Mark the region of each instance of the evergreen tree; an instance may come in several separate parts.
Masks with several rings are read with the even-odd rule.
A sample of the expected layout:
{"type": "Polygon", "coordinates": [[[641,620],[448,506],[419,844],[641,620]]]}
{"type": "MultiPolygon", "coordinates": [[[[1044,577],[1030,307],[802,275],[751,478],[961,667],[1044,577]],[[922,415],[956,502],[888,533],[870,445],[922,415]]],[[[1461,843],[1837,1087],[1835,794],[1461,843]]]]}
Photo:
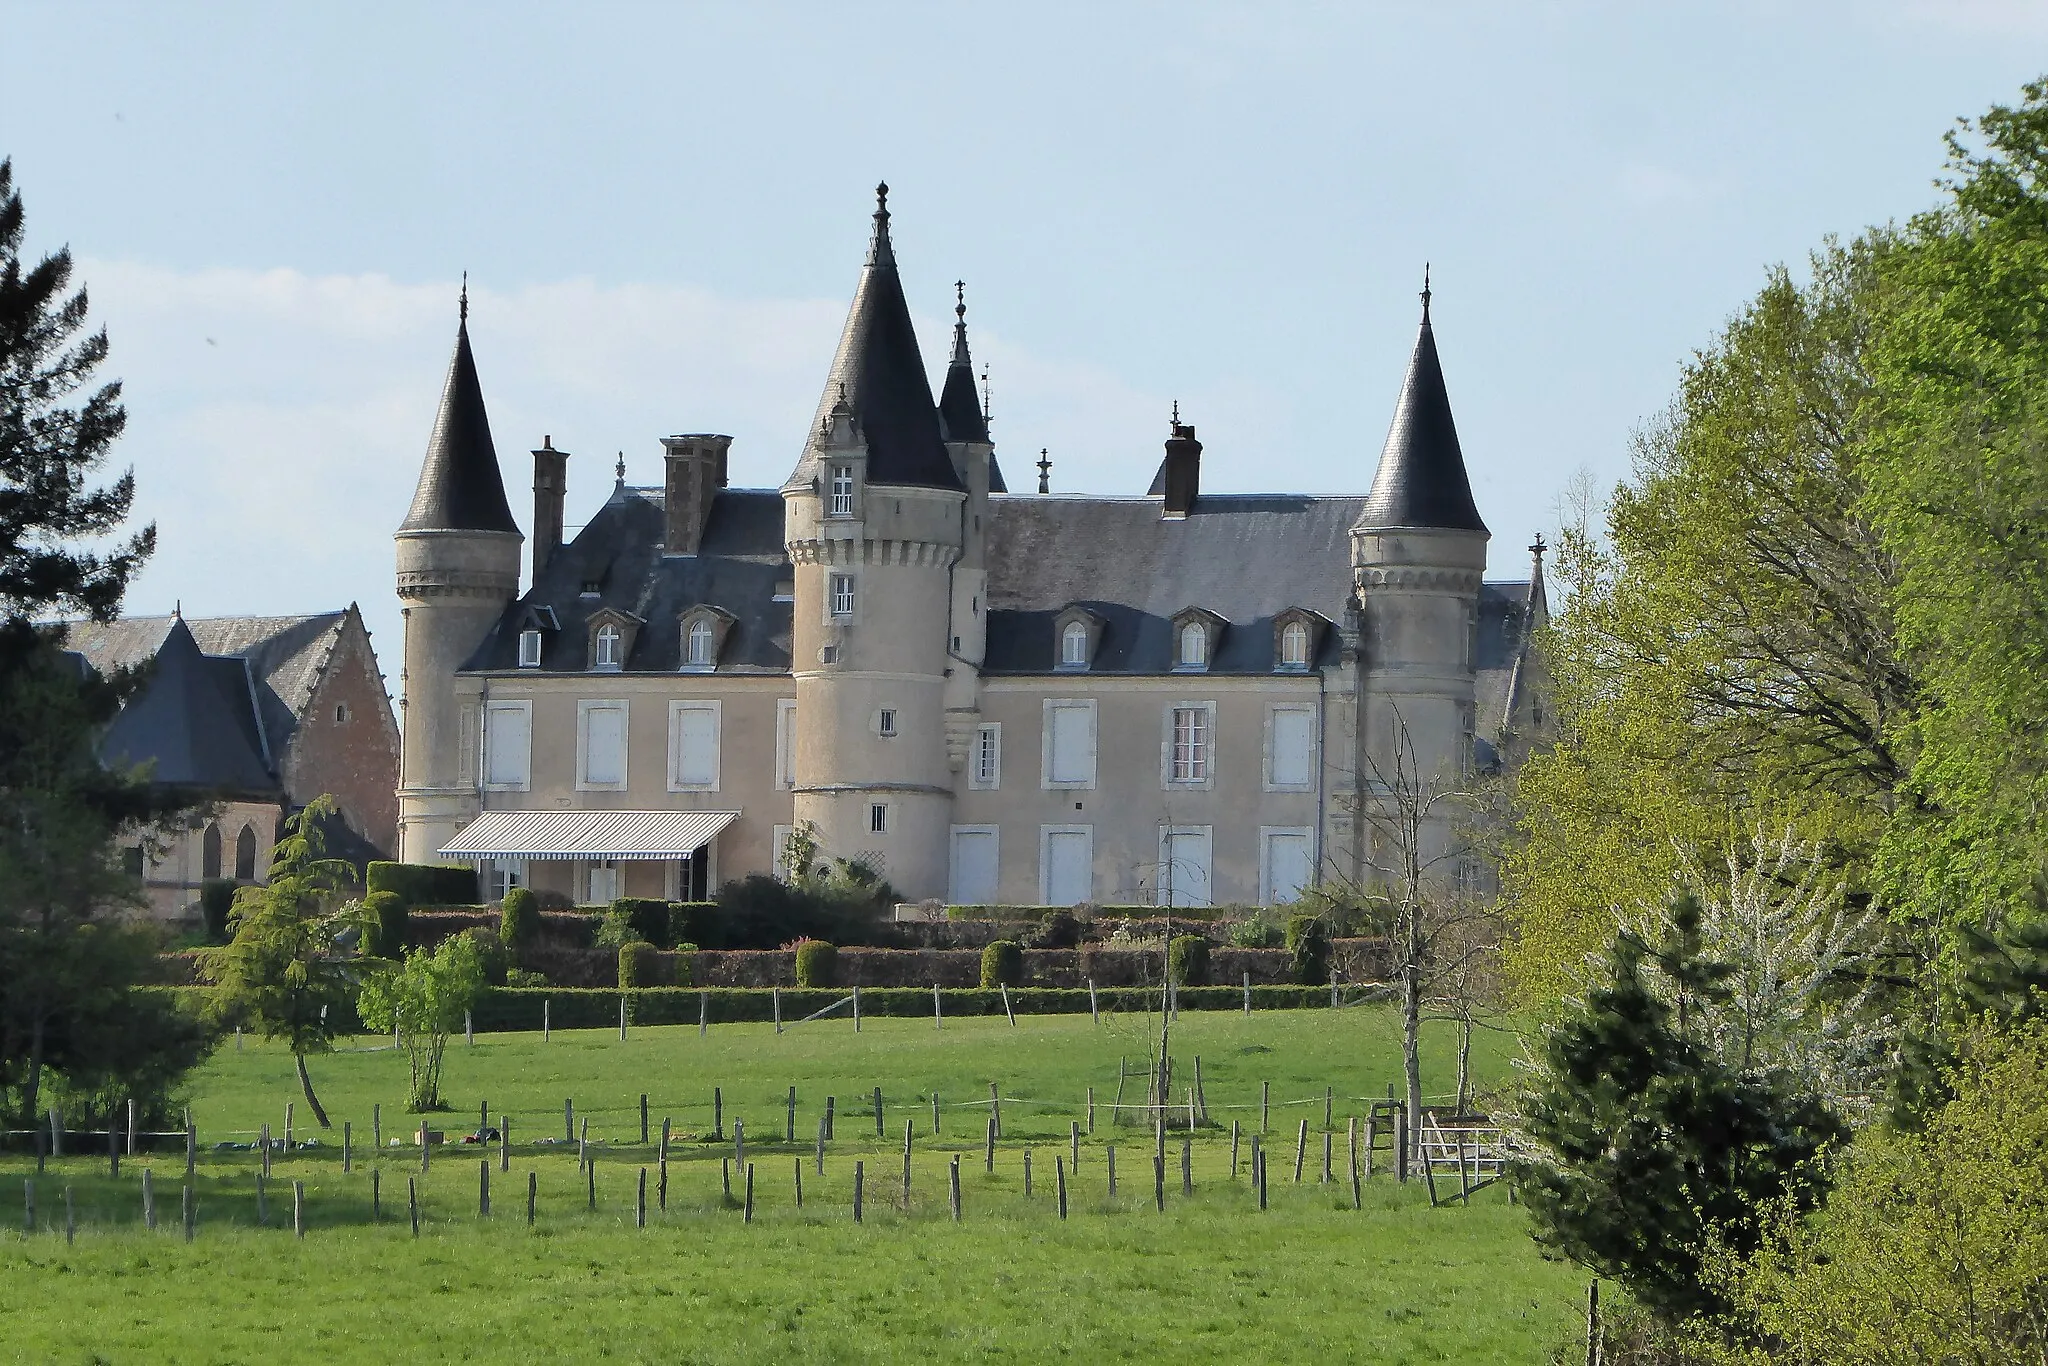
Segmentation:
{"type": "Polygon", "coordinates": [[[1699,957],[1697,917],[1676,912],[1656,944],[1630,931],[1616,936],[1604,960],[1604,980],[1545,1034],[1535,1078],[1522,1100],[1522,1131],[1534,1150],[1512,1173],[1520,1194],[1530,1207],[1538,1241],[1600,1275],[1619,1281],[1642,1303],[1669,1320],[1726,1312],[1724,1296],[1701,1278],[1704,1259],[1717,1245],[1743,1255],[1756,1247],[1771,1210],[1814,1208],[1825,1195],[1824,1152],[1847,1135],[1846,1124],[1815,1097],[1796,1090],[1781,1073],[1738,1073],[1680,1030],[1674,1009],[1649,978],[1659,969],[1688,986],[1688,1012],[1712,995],[1724,973],[1699,957]]]}

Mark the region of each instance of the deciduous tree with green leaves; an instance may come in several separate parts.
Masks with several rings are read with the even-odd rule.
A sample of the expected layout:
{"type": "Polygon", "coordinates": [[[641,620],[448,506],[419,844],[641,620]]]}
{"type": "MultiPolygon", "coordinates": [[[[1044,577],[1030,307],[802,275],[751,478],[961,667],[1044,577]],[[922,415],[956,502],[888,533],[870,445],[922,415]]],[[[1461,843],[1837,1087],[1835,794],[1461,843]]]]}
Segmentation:
{"type": "Polygon", "coordinates": [[[343,899],[356,874],[348,861],[326,857],[322,823],[335,815],[335,799],[324,794],[286,820],[264,884],[240,889],[232,918],[233,940],[209,958],[208,973],[220,987],[219,1002],[223,1015],[250,1024],[263,1037],[284,1041],[293,1053],[305,1100],[322,1128],[332,1126],[315,1093],[306,1062],[307,1054],[328,1051],[344,1020],[340,1009],[355,1000],[363,977],[355,949],[372,923],[358,902],[343,899]]]}
{"type": "Polygon", "coordinates": [[[357,1007],[364,1024],[379,1030],[394,1030],[409,1062],[409,1109],[419,1113],[443,1108],[438,1089],[447,1040],[472,1007],[484,983],[484,968],[475,938],[459,934],[445,939],[433,950],[408,950],[401,966],[372,975],[363,983],[357,1007]]]}

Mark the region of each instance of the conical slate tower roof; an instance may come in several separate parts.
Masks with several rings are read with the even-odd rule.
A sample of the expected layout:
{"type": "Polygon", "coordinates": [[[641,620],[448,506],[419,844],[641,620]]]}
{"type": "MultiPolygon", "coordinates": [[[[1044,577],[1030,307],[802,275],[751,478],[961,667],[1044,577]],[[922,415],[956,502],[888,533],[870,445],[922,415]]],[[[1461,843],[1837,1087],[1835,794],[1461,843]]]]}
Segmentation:
{"type": "MultiPolygon", "coordinates": [[[[964,293],[956,293],[956,321],[952,356],[939,403],[939,413],[943,435],[948,442],[968,442],[991,444],[985,412],[976,391],[966,331],[964,293]]],[[[999,466],[992,451],[989,457],[989,493],[1007,492],[999,466]]],[[[965,290],[962,282],[956,282],[956,291],[965,290]]]]}
{"type": "Polygon", "coordinates": [[[1487,532],[1474,503],[1437,352],[1429,312],[1430,291],[1425,283],[1420,331],[1370,493],[1356,524],[1359,528],[1405,527],[1487,532]]]}
{"type": "Polygon", "coordinates": [[[898,272],[889,233],[886,184],[879,189],[870,249],[802,456],[785,487],[804,486],[815,476],[820,435],[843,392],[868,449],[867,478],[870,483],[916,485],[964,491],[964,486],[949,457],[898,272]]]}
{"type": "Polygon", "coordinates": [[[462,530],[518,533],[518,528],[507,502],[466,326],[467,302],[465,289],[455,347],[415,496],[400,531],[462,530]]]}
{"type": "Polygon", "coordinates": [[[269,793],[279,787],[264,757],[248,663],[240,657],[204,655],[182,618],[175,618],[155,656],[153,668],[141,693],[129,701],[102,736],[101,753],[107,763],[124,767],[149,763],[153,783],[223,793],[269,793]]]}

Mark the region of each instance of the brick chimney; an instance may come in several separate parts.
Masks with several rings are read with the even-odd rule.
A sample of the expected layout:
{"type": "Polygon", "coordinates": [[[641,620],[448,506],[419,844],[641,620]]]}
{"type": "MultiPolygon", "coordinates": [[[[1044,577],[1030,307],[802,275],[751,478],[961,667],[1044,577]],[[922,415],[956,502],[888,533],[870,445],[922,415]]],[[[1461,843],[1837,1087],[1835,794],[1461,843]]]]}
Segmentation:
{"type": "Polygon", "coordinates": [[[551,436],[544,436],[543,448],[532,451],[534,462],[534,510],[532,556],[532,574],[536,583],[563,541],[567,453],[553,449],[551,436]]]}
{"type": "Polygon", "coordinates": [[[1167,518],[1184,518],[1191,512],[1199,492],[1199,463],[1203,445],[1196,439],[1194,426],[1178,422],[1177,417],[1170,427],[1171,434],[1165,445],[1165,456],[1162,467],[1163,516],[1167,518]]]}
{"type": "Polygon", "coordinates": [[[726,482],[730,436],[710,434],[687,434],[663,438],[666,464],[663,554],[671,556],[693,556],[698,553],[715,494],[726,482]]]}

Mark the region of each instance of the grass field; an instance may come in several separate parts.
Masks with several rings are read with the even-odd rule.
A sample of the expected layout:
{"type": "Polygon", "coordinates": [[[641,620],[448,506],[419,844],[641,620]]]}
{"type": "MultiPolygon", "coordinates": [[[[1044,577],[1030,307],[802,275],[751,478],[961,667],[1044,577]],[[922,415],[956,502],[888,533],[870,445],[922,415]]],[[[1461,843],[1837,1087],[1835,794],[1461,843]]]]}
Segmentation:
{"type": "MultiPolygon", "coordinates": [[[[177,1233],[183,1152],[134,1158],[110,1181],[104,1156],[56,1160],[38,1183],[38,1234],[0,1238],[0,1356],[22,1361],[383,1362],[394,1360],[850,1361],[971,1359],[1541,1361],[1570,1328],[1580,1290],[1577,1273],[1538,1258],[1521,1215],[1496,1186],[1463,1205],[1432,1209],[1422,1188],[1375,1175],[1355,1212],[1345,1171],[1345,1120],[1397,1075],[1394,1021],[1383,1010],[1183,1015],[1172,1042],[1177,1078],[1189,1083],[1199,1055],[1210,1122],[1192,1138],[1193,1195],[1181,1193],[1178,1137],[1170,1140],[1165,1213],[1155,1210],[1151,1139],[1137,1110],[1125,1128],[1109,1122],[1120,1057],[1142,1069],[1158,1017],[963,1019],[939,1032],[916,1020],[821,1021],[778,1035],[767,1025],[676,1029],[487,1036],[451,1044],[443,1090],[456,1111],[433,1121],[455,1133],[474,1123],[479,1101],[513,1121],[509,1172],[498,1151],[437,1147],[424,1174],[414,1145],[369,1151],[370,1107],[382,1104],[386,1138],[406,1130],[403,1055],[370,1046],[314,1059],[315,1081],[336,1125],[318,1150],[277,1157],[267,1194],[269,1228],[257,1227],[255,1152],[212,1150],[282,1118],[298,1090],[288,1055],[268,1047],[226,1048],[194,1079],[193,1111],[202,1137],[194,1243],[177,1233]],[[1231,1172],[1230,1121],[1257,1131],[1261,1083],[1271,1083],[1269,1208],[1261,1213],[1243,1167],[1231,1172]],[[1093,1085],[1098,1120],[1069,1176],[1070,1218],[1057,1214],[1055,1168],[1093,1085]],[[734,1119],[744,1122],[755,1185],[753,1222],[743,1215],[744,1173],[724,1192],[734,1119]],[[563,1100],[591,1122],[596,1196],[563,1135],[563,1100]],[[647,1093],[651,1135],[675,1121],[665,1210],[655,1150],[639,1146],[639,1094],[647,1093]],[[991,1081],[1001,1086],[1003,1139],[988,1172],[983,1148],[991,1081]],[[1336,1182],[1320,1183],[1324,1088],[1332,1088],[1336,1182]],[[153,1168],[162,1228],[140,1229],[139,1171],[153,1168]],[[814,1144],[824,1096],[836,1097],[835,1133],[819,1175],[814,1144]],[[342,1173],[337,1138],[345,1117],[358,1135],[353,1172],[342,1173]],[[307,1236],[290,1234],[292,1182],[305,1184],[307,1236]],[[961,1159],[963,1219],[951,1220],[947,1169],[961,1159]],[[1293,1180],[1294,1143],[1304,1118],[1312,1131],[1301,1184],[1293,1180]],[[911,1200],[901,1203],[904,1124],[913,1127],[911,1200]],[[408,1181],[420,1192],[423,1232],[415,1242],[405,1206],[408,1181]],[[863,1223],[851,1218],[855,1162],[865,1164],[863,1223]],[[712,1087],[725,1094],[725,1139],[712,1137],[712,1087]],[[494,1212],[479,1217],[480,1165],[488,1161],[494,1212]],[[790,1087],[798,1093],[797,1144],[783,1142],[790,1087]],[[66,1185],[80,1229],[72,1246],[62,1234],[66,1185]],[[641,1170],[648,1169],[647,1227],[634,1223],[641,1170]],[[876,1138],[871,1095],[881,1085],[887,1137],[876,1138]],[[525,1222],[528,1173],[538,1189],[536,1225],[525,1222]],[[1117,1148],[1119,1191],[1107,1193],[1109,1146],[1117,1148]],[[371,1172],[382,1187],[382,1220],[370,1212],[371,1172]]],[[[20,1189],[34,1162],[18,1154],[4,1162],[0,1227],[20,1228],[20,1189]]],[[[1506,1044],[1483,1037],[1474,1064],[1481,1082],[1504,1076],[1506,1044]]],[[[1449,1034],[1431,1037],[1426,1076],[1448,1077],[1449,1034]]],[[[1143,1076],[1125,1084],[1127,1104],[1143,1096],[1143,1076]]]]}

